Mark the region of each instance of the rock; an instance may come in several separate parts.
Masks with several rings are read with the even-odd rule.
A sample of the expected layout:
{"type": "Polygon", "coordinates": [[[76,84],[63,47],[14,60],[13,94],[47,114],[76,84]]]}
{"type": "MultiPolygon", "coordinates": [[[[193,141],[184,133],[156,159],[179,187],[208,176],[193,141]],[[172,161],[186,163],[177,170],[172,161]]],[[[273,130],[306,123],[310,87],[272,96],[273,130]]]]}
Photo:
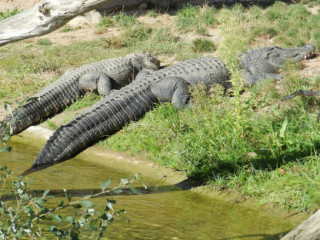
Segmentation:
{"type": "Polygon", "coordinates": [[[102,16],[98,11],[94,10],[93,10],[89,12],[79,16],[73,19],[68,23],[70,26],[71,27],[75,27],[87,25],[94,25],[98,23],[102,17],[102,16]]]}

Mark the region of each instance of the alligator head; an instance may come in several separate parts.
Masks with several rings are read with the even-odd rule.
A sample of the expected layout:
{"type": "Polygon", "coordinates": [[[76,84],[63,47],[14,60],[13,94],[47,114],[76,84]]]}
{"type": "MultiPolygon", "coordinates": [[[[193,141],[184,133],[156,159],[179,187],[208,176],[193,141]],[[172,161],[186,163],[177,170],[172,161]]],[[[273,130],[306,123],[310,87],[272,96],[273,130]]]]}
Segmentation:
{"type": "Polygon", "coordinates": [[[160,61],[156,58],[152,57],[150,53],[135,53],[137,54],[132,54],[127,56],[131,59],[131,61],[134,67],[140,71],[140,70],[145,69],[154,70],[158,70],[160,66],[160,61]]]}
{"type": "MultiPolygon", "coordinates": [[[[283,60],[283,61],[287,60],[292,59],[295,61],[301,61],[304,59],[308,59],[314,56],[315,54],[315,46],[311,44],[306,44],[305,46],[292,48],[288,49],[284,49],[279,47],[275,47],[268,57],[271,58],[279,58],[283,60]]],[[[283,64],[281,60],[280,60],[279,64],[283,64]]]]}

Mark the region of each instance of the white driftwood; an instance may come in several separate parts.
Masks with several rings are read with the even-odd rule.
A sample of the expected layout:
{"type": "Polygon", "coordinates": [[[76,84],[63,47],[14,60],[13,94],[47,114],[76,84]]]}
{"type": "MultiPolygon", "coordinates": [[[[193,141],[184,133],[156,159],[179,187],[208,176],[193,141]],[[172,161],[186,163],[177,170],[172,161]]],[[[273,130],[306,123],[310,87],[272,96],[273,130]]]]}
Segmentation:
{"type": "Polygon", "coordinates": [[[35,5],[35,6],[9,18],[0,21],[0,46],[13,42],[24,39],[43,35],[53,31],[62,26],[77,15],[82,14],[98,7],[104,4],[112,3],[115,0],[47,0],[35,5]]]}
{"type": "Polygon", "coordinates": [[[297,227],[291,231],[285,236],[280,240],[319,240],[320,238],[320,210],[318,210],[318,211],[305,221],[297,227]]]}

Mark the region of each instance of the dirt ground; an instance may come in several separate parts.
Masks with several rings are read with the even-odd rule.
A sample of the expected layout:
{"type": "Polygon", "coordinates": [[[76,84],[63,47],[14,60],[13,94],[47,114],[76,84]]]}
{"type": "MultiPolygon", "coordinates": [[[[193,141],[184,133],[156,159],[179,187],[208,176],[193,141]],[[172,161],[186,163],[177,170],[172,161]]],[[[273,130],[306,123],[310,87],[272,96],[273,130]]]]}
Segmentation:
{"type": "Polygon", "coordinates": [[[22,10],[20,9],[25,9],[33,7],[36,3],[43,1],[44,0],[0,0],[0,11],[12,10],[17,9],[22,10]]]}

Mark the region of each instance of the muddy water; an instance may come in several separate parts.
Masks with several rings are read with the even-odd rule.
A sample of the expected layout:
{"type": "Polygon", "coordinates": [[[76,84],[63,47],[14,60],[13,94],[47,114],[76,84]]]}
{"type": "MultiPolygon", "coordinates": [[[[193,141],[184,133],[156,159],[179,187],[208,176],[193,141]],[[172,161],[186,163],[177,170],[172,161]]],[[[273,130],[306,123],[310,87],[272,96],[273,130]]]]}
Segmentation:
{"type": "MultiPolygon", "coordinates": [[[[107,230],[105,239],[134,239],[138,240],[151,239],[201,239],[205,240],[212,239],[218,240],[237,239],[262,240],[279,239],[279,235],[295,227],[297,223],[277,216],[268,214],[261,210],[255,210],[199,194],[189,190],[184,190],[171,184],[175,182],[183,181],[183,177],[170,177],[160,170],[151,168],[151,170],[142,169],[143,181],[150,189],[142,195],[125,194],[107,197],[117,200],[116,209],[127,209],[126,217],[130,220],[130,224],[124,219],[117,219],[107,230]]],[[[108,159],[99,155],[94,157],[92,150],[73,159],[38,172],[31,174],[29,177],[34,179],[33,188],[41,190],[49,189],[59,191],[64,189],[73,190],[85,194],[94,189],[99,189],[101,182],[111,179],[116,186],[120,178],[127,178],[133,176],[140,167],[138,163],[127,163],[123,161],[108,159]],[[101,162],[108,162],[108,164],[101,164],[101,162]]],[[[0,166],[6,165],[16,173],[21,173],[29,167],[43,143],[36,140],[28,140],[24,137],[16,137],[10,142],[12,153],[0,153],[0,166]]],[[[93,200],[97,206],[105,204],[106,196],[93,200]]]]}

